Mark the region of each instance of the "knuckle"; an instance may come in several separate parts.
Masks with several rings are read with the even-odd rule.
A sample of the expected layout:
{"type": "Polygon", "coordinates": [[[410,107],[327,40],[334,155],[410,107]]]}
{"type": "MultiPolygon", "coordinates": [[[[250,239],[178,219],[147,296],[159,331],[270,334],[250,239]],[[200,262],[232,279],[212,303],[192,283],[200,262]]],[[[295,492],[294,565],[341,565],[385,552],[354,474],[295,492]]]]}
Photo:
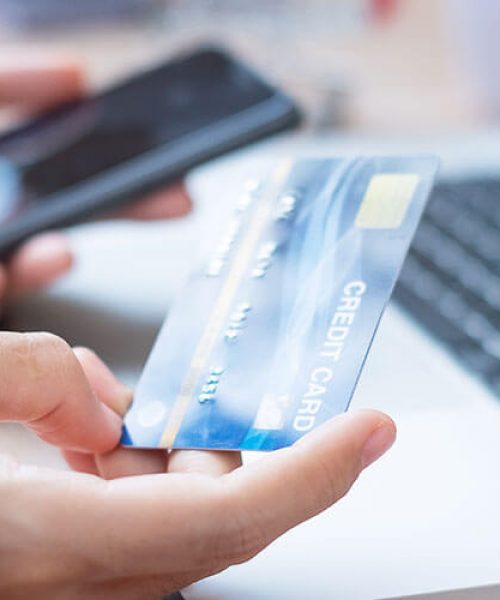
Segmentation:
{"type": "Polygon", "coordinates": [[[83,373],[77,360],[68,344],[56,335],[43,332],[5,335],[0,336],[0,352],[5,360],[0,360],[0,410],[12,420],[25,423],[37,433],[41,434],[57,431],[65,417],[65,406],[81,388],[84,381],[83,373]]]}
{"type": "Polygon", "coordinates": [[[245,562],[255,556],[265,548],[267,544],[267,536],[256,520],[247,515],[252,519],[242,524],[236,529],[236,534],[234,538],[234,551],[231,557],[233,564],[245,562]]]}
{"type": "Polygon", "coordinates": [[[8,333],[2,334],[1,345],[2,351],[7,352],[12,356],[15,356],[15,362],[29,377],[35,377],[43,375],[47,370],[47,361],[51,362],[55,359],[63,359],[67,360],[67,353],[71,351],[69,347],[64,340],[53,334],[44,332],[32,332],[28,333],[8,333]]]}
{"type": "Polygon", "coordinates": [[[62,433],[66,429],[67,424],[64,418],[65,411],[64,404],[60,403],[56,403],[56,404],[40,416],[33,418],[29,421],[29,427],[41,438],[50,443],[51,437],[62,433]]]}
{"type": "Polygon", "coordinates": [[[214,545],[215,550],[214,554],[219,562],[223,563],[225,566],[245,562],[257,554],[268,545],[268,535],[261,525],[258,512],[248,510],[239,495],[228,493],[228,502],[224,511],[225,516],[224,521],[214,545]]]}
{"type": "Polygon", "coordinates": [[[31,357],[35,363],[43,364],[45,370],[56,367],[60,372],[64,372],[75,367],[77,361],[69,344],[59,336],[48,332],[38,332],[40,333],[25,334],[29,336],[28,344],[31,357]]]}
{"type": "Polygon", "coordinates": [[[71,352],[71,348],[61,337],[49,332],[37,332],[35,333],[28,333],[23,335],[28,336],[28,343],[30,343],[34,349],[41,351],[52,351],[59,354],[66,354],[71,352]]]}
{"type": "MultiPolygon", "coordinates": [[[[36,385],[44,386],[51,385],[55,392],[49,401],[55,404],[60,392],[67,389],[67,383],[78,379],[78,363],[69,345],[61,338],[51,333],[43,332],[19,334],[14,343],[14,350],[17,355],[16,365],[21,369],[26,384],[23,388],[23,398],[27,392],[31,393],[36,385]]],[[[46,409],[45,403],[41,402],[39,407],[34,408],[34,414],[46,409]]]]}
{"type": "Polygon", "coordinates": [[[5,340],[12,351],[16,352],[20,358],[37,362],[42,358],[50,356],[66,357],[72,353],[70,346],[61,338],[54,334],[47,332],[29,332],[27,333],[20,333],[10,334],[8,339],[5,340]]]}
{"type": "Polygon", "coordinates": [[[312,474],[318,482],[322,482],[320,485],[312,486],[324,506],[328,506],[336,502],[345,496],[357,479],[358,473],[353,466],[352,461],[348,460],[338,460],[333,463],[330,461],[319,457],[316,463],[317,472],[312,474]]]}

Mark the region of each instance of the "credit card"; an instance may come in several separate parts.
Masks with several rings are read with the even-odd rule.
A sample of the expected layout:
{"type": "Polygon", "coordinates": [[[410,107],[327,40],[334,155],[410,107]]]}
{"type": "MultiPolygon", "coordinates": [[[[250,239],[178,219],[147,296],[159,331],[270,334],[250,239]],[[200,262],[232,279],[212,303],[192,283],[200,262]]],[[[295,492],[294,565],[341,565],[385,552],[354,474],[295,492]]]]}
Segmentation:
{"type": "Polygon", "coordinates": [[[348,408],[366,356],[426,203],[438,162],[433,156],[282,160],[261,180],[244,184],[233,214],[217,246],[195,272],[173,306],[150,355],[135,392],[135,398],[125,420],[122,445],[143,448],[247,450],[271,450],[290,445],[313,428],[348,408]]]}

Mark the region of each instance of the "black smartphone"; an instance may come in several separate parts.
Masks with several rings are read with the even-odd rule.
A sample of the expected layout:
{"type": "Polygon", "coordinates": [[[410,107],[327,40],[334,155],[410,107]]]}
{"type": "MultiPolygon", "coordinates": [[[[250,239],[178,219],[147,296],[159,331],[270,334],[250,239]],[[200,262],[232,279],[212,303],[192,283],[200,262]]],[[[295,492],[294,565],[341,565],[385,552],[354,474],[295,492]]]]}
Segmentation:
{"type": "Polygon", "coordinates": [[[73,102],[51,110],[18,128],[0,136],[0,255],[4,256],[26,239],[37,232],[79,222],[97,213],[107,211],[182,176],[194,166],[263,137],[297,125],[300,119],[299,111],[292,100],[224,50],[209,47],[200,49],[139,74],[98,95],[73,102]]]}

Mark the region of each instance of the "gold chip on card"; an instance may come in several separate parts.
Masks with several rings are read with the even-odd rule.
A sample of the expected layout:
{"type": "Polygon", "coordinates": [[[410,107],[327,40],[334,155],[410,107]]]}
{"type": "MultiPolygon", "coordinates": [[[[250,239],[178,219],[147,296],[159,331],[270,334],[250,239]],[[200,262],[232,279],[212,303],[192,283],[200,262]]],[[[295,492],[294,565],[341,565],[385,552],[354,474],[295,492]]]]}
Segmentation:
{"type": "Polygon", "coordinates": [[[374,175],[371,179],[363,199],[355,221],[355,227],[366,229],[395,229],[400,227],[403,222],[419,181],[419,176],[415,174],[386,173],[374,175]]]}

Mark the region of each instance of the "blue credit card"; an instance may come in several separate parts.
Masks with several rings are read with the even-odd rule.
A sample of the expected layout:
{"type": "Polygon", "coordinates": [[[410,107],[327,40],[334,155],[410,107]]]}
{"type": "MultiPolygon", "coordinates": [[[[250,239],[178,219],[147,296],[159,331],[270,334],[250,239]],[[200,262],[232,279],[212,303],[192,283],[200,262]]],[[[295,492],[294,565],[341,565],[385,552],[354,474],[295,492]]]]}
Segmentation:
{"type": "Polygon", "coordinates": [[[134,401],[126,417],[122,445],[144,448],[165,448],[247,450],[273,450],[290,444],[329,418],[347,409],[374,335],[425,206],[438,163],[433,156],[283,160],[262,180],[246,187],[223,236],[212,253],[196,271],[174,305],[160,333],[137,386],[134,401]]]}

